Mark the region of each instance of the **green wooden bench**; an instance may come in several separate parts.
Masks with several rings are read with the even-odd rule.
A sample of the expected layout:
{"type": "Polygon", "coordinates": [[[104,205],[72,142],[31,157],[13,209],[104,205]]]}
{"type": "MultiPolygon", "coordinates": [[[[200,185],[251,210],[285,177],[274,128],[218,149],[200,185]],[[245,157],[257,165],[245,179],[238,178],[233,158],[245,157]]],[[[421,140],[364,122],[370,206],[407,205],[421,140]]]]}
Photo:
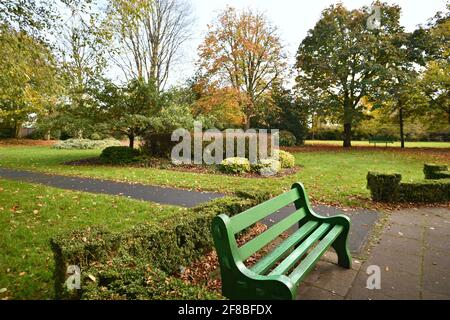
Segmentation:
{"type": "Polygon", "coordinates": [[[231,218],[223,214],[214,218],[212,224],[212,231],[216,249],[219,259],[222,281],[222,294],[229,299],[295,299],[297,295],[297,288],[325,252],[332,246],[338,254],[338,264],[342,267],[350,269],[352,260],[347,246],[347,242],[350,226],[350,219],[345,216],[323,217],[313,212],[304,187],[301,183],[295,183],[290,191],[263,203],[231,218]],[[235,237],[249,227],[291,203],[295,204],[296,211],[239,248],[235,237]],[[277,238],[283,233],[298,223],[299,229],[264,256],[252,266],[248,268],[244,263],[247,259],[277,238]]]}
{"type": "Polygon", "coordinates": [[[394,140],[390,138],[380,137],[369,138],[369,145],[372,144],[376,147],[377,144],[382,143],[387,147],[388,144],[394,144],[395,141],[394,140]]]}

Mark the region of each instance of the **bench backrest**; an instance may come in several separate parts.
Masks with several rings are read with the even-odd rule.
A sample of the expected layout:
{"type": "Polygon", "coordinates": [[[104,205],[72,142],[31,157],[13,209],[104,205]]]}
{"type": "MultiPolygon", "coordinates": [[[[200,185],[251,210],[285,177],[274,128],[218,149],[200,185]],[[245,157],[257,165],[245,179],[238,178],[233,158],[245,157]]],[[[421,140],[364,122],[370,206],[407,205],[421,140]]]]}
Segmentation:
{"type": "Polygon", "coordinates": [[[235,236],[242,231],[281,209],[295,202],[296,211],[274,225],[264,232],[237,249],[242,262],[274,240],[284,232],[296,224],[306,216],[309,209],[309,205],[304,188],[301,184],[295,184],[291,190],[272,199],[258,205],[230,218],[227,227],[229,229],[231,244],[237,248],[237,245],[235,236]]]}

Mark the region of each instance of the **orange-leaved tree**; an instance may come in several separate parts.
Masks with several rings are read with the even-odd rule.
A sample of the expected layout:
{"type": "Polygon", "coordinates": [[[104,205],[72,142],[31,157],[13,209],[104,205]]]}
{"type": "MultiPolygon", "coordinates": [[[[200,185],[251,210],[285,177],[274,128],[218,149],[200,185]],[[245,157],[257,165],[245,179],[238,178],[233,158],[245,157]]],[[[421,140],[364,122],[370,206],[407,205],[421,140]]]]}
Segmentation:
{"type": "Polygon", "coordinates": [[[248,9],[239,12],[231,7],[227,7],[209,27],[208,33],[199,48],[199,57],[198,66],[203,80],[208,84],[208,88],[213,87],[221,89],[228,88],[237,93],[232,95],[237,100],[244,118],[244,126],[249,129],[251,120],[257,113],[257,109],[260,101],[266,93],[270,92],[272,85],[281,81],[287,69],[286,57],[276,28],[268,21],[264,14],[248,9]]]}

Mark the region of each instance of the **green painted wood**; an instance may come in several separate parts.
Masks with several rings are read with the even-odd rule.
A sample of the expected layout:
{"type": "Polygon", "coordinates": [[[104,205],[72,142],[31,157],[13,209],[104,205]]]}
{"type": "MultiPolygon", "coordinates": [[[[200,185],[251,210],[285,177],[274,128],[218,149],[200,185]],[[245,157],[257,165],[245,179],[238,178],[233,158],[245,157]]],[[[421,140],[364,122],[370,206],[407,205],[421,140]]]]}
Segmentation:
{"type": "MultiPolygon", "coordinates": [[[[351,268],[351,258],[347,244],[351,222],[349,218],[343,215],[330,217],[323,217],[314,212],[309,202],[305,188],[301,183],[295,183],[290,191],[269,201],[251,209],[235,217],[231,218],[223,214],[215,217],[212,223],[212,231],[214,242],[219,260],[222,282],[222,294],[229,299],[296,299],[298,285],[331,245],[337,252],[339,265],[346,268],[351,268]],[[256,263],[253,268],[246,267],[242,258],[240,249],[237,244],[235,235],[239,232],[265,217],[287,205],[293,201],[296,209],[306,214],[299,230],[292,235],[271,252],[256,263]],[[281,260],[282,267],[277,267],[282,274],[265,274],[281,260]],[[284,274],[291,269],[295,269],[288,275],[284,274]],[[317,244],[311,252],[307,251],[316,244],[317,244]],[[300,261],[299,266],[295,265],[300,261]]],[[[257,250],[259,246],[289,225],[295,220],[290,216],[281,223],[270,228],[268,234],[261,237],[246,248],[247,254],[253,250],[257,250]]]]}
{"type": "Polygon", "coordinates": [[[239,250],[242,260],[245,260],[274,240],[284,232],[296,224],[306,216],[304,208],[300,208],[302,209],[297,210],[289,216],[274,225],[270,228],[241,247],[240,246],[239,250]]]}
{"type": "Polygon", "coordinates": [[[234,233],[236,234],[257,222],[263,219],[267,216],[277,211],[295,201],[300,197],[297,189],[293,189],[285,193],[272,199],[247,210],[242,213],[231,218],[231,223],[234,233]]]}
{"type": "Polygon", "coordinates": [[[286,253],[310,234],[317,226],[320,223],[316,221],[308,221],[299,229],[295,232],[288,238],[284,241],[276,248],[265,256],[254,265],[251,268],[252,271],[258,274],[264,274],[272,268],[286,253]]]}
{"type": "Polygon", "coordinates": [[[314,266],[321,257],[328,249],[331,245],[341,233],[343,230],[343,226],[335,225],[325,237],[308,255],[294,270],[289,276],[294,283],[298,283],[304,279],[309,272],[314,266]]]}
{"type": "Polygon", "coordinates": [[[317,242],[331,227],[331,224],[323,223],[304,241],[285,259],[273,270],[268,275],[279,275],[284,274],[290,270],[307,252],[309,248],[317,242]]]}

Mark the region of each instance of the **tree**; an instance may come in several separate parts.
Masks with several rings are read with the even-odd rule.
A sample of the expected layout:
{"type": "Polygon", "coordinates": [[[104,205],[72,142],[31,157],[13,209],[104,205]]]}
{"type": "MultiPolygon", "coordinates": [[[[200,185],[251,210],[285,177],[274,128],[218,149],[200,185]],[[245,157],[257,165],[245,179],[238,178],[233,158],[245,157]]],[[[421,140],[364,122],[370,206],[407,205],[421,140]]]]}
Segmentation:
{"type": "Polygon", "coordinates": [[[90,0],[62,0],[65,4],[64,11],[67,11],[68,19],[64,19],[63,23],[59,26],[60,35],[56,44],[57,49],[61,56],[62,68],[65,77],[66,93],[66,103],[60,107],[46,120],[55,127],[62,129],[79,138],[83,138],[86,132],[92,132],[96,122],[95,116],[97,105],[94,97],[90,92],[95,92],[97,88],[90,88],[103,76],[106,66],[106,54],[108,42],[108,35],[102,23],[102,18],[99,13],[99,8],[92,5],[90,0]]]}
{"type": "Polygon", "coordinates": [[[342,4],[333,5],[323,11],[319,21],[302,42],[298,50],[296,67],[298,72],[297,80],[297,89],[300,91],[304,90],[310,94],[310,99],[321,96],[321,100],[316,103],[317,108],[337,119],[344,125],[344,147],[351,147],[352,127],[362,119],[363,113],[363,107],[361,99],[372,94],[387,75],[386,68],[390,62],[391,36],[402,30],[399,24],[400,7],[376,3],[380,6],[382,15],[381,19],[382,25],[380,29],[371,29],[366,27],[368,18],[370,13],[364,9],[348,11],[342,4]]]}
{"type": "Polygon", "coordinates": [[[20,129],[24,123],[29,121],[34,117],[46,114],[49,109],[54,105],[59,102],[59,94],[61,89],[61,81],[53,54],[47,46],[39,40],[29,35],[24,31],[18,31],[6,25],[0,25],[0,66],[0,123],[5,124],[15,129],[15,136],[17,137],[20,129]]]}
{"type": "Polygon", "coordinates": [[[284,88],[280,85],[275,85],[269,96],[264,99],[262,106],[258,108],[260,112],[253,119],[253,124],[255,127],[271,129],[274,128],[288,131],[294,134],[297,139],[298,143],[303,143],[307,134],[308,120],[310,110],[307,103],[294,95],[292,91],[284,88]]]}
{"type": "Polygon", "coordinates": [[[250,10],[238,12],[233,8],[229,7],[220,13],[217,19],[209,26],[209,30],[203,42],[199,48],[199,59],[198,63],[200,71],[209,87],[223,88],[232,88],[240,99],[239,104],[245,116],[245,127],[250,128],[251,120],[256,115],[259,102],[270,89],[274,82],[280,82],[286,69],[286,62],[282,46],[275,27],[270,24],[264,14],[250,10]]]}
{"type": "Polygon", "coordinates": [[[449,61],[450,47],[449,48],[450,35],[450,4],[447,4],[447,13],[438,12],[434,18],[429,22],[427,32],[428,38],[427,47],[432,49],[428,51],[428,62],[424,73],[420,82],[420,86],[427,97],[429,102],[429,108],[426,112],[432,119],[437,120],[446,119],[447,124],[450,124],[450,104],[449,100],[450,94],[450,65],[449,61]]]}
{"type": "Polygon", "coordinates": [[[113,132],[125,135],[129,138],[129,144],[130,148],[134,148],[134,143],[136,138],[144,134],[152,124],[152,117],[159,113],[161,109],[161,101],[156,90],[152,85],[147,83],[142,79],[131,80],[127,85],[121,87],[114,84],[111,81],[105,80],[102,88],[98,94],[98,98],[100,107],[96,117],[99,123],[104,123],[108,129],[113,132]]]}
{"type": "Polygon", "coordinates": [[[123,71],[127,79],[143,79],[151,84],[160,92],[165,88],[172,66],[177,60],[180,48],[185,41],[190,38],[190,26],[192,22],[192,15],[190,5],[184,0],[111,0],[108,9],[108,24],[112,26],[112,31],[116,47],[114,58],[115,62],[123,71]]]}
{"type": "Polygon", "coordinates": [[[53,5],[53,0],[42,0],[38,1],[20,0],[8,0],[0,2],[0,20],[2,25],[6,25],[9,28],[17,31],[24,32],[33,37],[42,40],[42,30],[49,30],[56,18],[53,5]]]}
{"type": "Polygon", "coordinates": [[[231,87],[218,88],[214,86],[209,86],[207,85],[203,86],[198,82],[194,87],[194,91],[198,93],[198,99],[192,104],[193,114],[196,116],[206,115],[215,119],[215,126],[220,129],[235,128],[233,127],[239,128],[245,123],[245,116],[242,111],[240,103],[247,97],[237,90],[231,87]]]}

